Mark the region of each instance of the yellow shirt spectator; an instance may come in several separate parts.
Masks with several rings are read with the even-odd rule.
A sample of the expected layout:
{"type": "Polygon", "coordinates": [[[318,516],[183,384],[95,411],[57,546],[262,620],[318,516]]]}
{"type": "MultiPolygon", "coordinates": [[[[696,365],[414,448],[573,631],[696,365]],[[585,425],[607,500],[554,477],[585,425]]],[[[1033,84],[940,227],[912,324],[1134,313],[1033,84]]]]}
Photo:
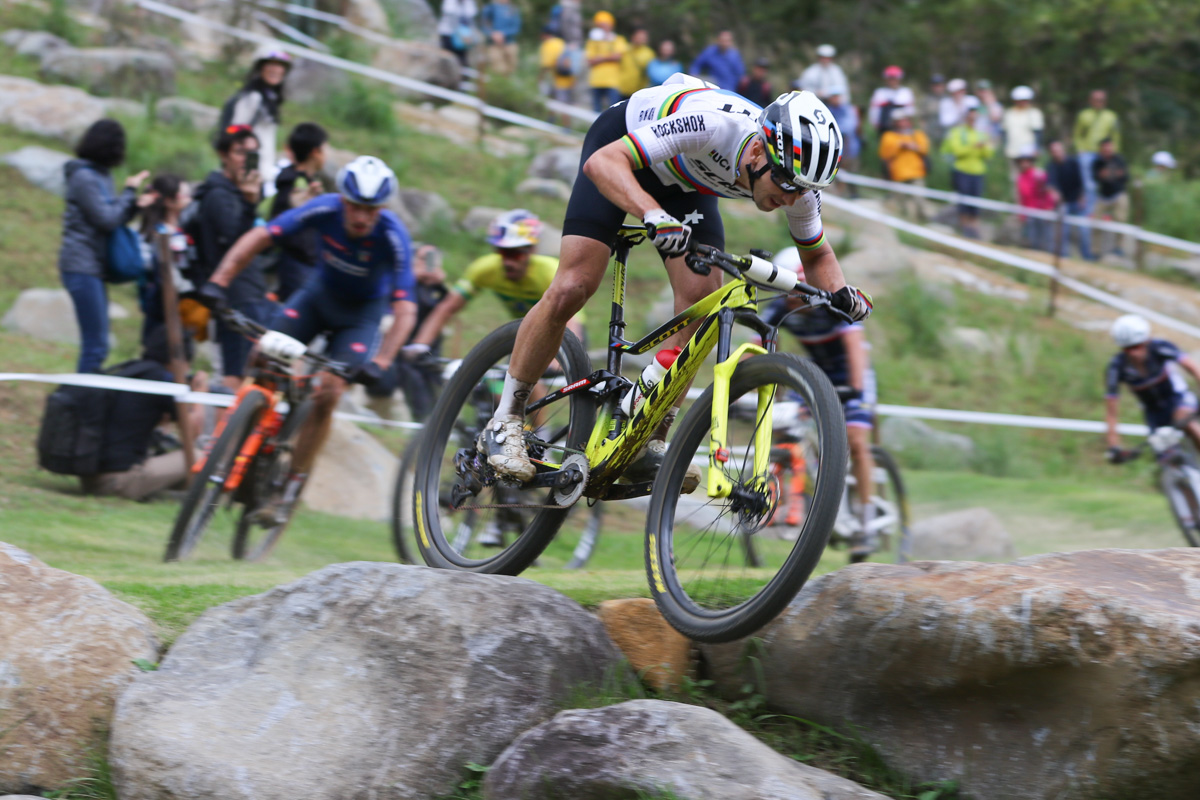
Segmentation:
{"type": "Polygon", "coordinates": [[[926,177],[925,157],[929,151],[929,141],[924,132],[908,130],[908,132],[890,131],[884,133],[879,144],[879,156],[888,166],[888,173],[891,180],[901,182],[923,179],[926,177]],[[915,149],[902,147],[906,143],[914,145],[915,149]]]}
{"type": "Polygon", "coordinates": [[[986,163],[993,155],[994,149],[989,136],[966,124],[960,124],[949,130],[942,144],[942,152],[954,158],[953,166],[955,170],[968,175],[982,175],[986,173],[986,163]]]}
{"type": "Polygon", "coordinates": [[[637,91],[650,86],[646,73],[647,66],[656,56],[655,50],[646,45],[632,45],[624,54],[620,63],[620,76],[618,89],[624,97],[628,97],[637,91]]]}
{"type": "Polygon", "coordinates": [[[621,66],[619,60],[615,60],[592,64],[591,59],[603,58],[611,56],[624,56],[629,47],[623,36],[614,36],[610,38],[589,38],[586,44],[585,55],[591,65],[589,72],[589,85],[594,88],[619,88],[621,66]]]}
{"type": "Polygon", "coordinates": [[[1119,121],[1115,113],[1110,109],[1087,108],[1079,112],[1074,126],[1073,139],[1077,153],[1094,153],[1099,151],[1100,142],[1107,138],[1112,139],[1115,149],[1120,150],[1120,136],[1119,121]]]}
{"type": "Polygon", "coordinates": [[[553,80],[553,87],[559,89],[569,89],[573,87],[576,79],[574,74],[562,75],[557,72],[558,61],[565,51],[565,42],[562,38],[554,36],[546,39],[541,43],[539,54],[539,64],[542,69],[546,70],[553,80]]]}

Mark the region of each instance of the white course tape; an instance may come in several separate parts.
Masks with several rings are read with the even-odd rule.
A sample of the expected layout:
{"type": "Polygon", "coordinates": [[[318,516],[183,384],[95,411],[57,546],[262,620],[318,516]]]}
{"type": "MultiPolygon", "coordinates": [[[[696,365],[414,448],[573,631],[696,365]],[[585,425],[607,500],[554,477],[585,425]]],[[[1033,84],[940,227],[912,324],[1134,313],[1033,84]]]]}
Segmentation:
{"type": "MultiPolygon", "coordinates": [[[[27,381],[126,391],[174,397],[178,402],[223,407],[231,406],[234,395],[190,391],[185,384],[93,374],[62,374],[0,373],[0,381],[27,381]]],[[[1063,419],[1020,415],[899,406],[882,404],[875,407],[876,412],[881,415],[958,422],[1079,432],[1103,433],[1106,425],[1099,421],[1063,419]]],[[[336,412],[337,419],[396,428],[417,429],[423,428],[423,424],[388,420],[372,416],[336,412]]],[[[1122,424],[1118,426],[1119,433],[1131,435],[1147,435],[1148,427],[1137,424],[1122,424]]],[[[692,399],[700,396],[702,389],[690,389],[687,396],[692,399]]]]}
{"type": "Polygon", "coordinates": [[[1187,323],[1103,291],[1076,279],[1065,276],[1047,264],[990,247],[975,241],[931,230],[923,226],[861,206],[853,201],[834,196],[822,196],[822,202],[834,207],[964,252],[983,257],[993,261],[1040,274],[1055,279],[1062,286],[1101,303],[1125,312],[1138,314],[1161,325],[1200,339],[1200,327],[1187,323]]]}
{"type": "MultiPolygon", "coordinates": [[[[850,184],[897,193],[937,200],[968,205],[984,209],[1054,221],[1059,218],[1056,211],[1032,209],[1010,203],[906,184],[850,173],[838,172],[838,181],[850,184]]],[[[1131,224],[1070,215],[1064,217],[1064,221],[1068,224],[1131,236],[1146,242],[1188,253],[1200,255],[1200,243],[1185,240],[1149,231],[1131,224]]]]}

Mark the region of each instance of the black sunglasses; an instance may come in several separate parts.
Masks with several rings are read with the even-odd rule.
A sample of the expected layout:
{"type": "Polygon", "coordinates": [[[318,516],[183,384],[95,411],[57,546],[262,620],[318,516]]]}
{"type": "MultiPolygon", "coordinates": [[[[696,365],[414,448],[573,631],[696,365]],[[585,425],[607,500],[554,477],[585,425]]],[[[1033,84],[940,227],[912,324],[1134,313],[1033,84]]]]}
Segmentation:
{"type": "Polygon", "coordinates": [[[790,194],[803,195],[810,190],[806,187],[802,187],[792,183],[788,174],[781,166],[771,163],[770,176],[775,185],[785,193],[790,194]]]}

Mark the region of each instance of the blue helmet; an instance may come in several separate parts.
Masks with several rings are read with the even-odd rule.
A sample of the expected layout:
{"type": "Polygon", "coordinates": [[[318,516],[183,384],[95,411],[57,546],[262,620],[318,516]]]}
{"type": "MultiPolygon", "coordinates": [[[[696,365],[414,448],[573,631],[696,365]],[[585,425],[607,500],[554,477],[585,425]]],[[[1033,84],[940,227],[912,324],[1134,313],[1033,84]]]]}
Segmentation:
{"type": "Polygon", "coordinates": [[[351,202],[362,205],[375,206],[384,205],[396,189],[397,178],[382,160],[372,156],[359,156],[341,169],[336,178],[337,189],[342,196],[351,202]]]}

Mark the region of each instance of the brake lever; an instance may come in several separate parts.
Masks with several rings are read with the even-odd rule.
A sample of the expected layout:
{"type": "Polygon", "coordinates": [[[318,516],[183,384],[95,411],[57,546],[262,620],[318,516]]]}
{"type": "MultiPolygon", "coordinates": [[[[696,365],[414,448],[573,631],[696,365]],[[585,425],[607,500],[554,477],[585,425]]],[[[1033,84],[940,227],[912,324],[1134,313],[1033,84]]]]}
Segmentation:
{"type": "Polygon", "coordinates": [[[689,269],[696,274],[703,276],[707,276],[711,274],[712,266],[705,258],[698,253],[694,252],[690,252],[685,255],[685,262],[689,269]]]}

